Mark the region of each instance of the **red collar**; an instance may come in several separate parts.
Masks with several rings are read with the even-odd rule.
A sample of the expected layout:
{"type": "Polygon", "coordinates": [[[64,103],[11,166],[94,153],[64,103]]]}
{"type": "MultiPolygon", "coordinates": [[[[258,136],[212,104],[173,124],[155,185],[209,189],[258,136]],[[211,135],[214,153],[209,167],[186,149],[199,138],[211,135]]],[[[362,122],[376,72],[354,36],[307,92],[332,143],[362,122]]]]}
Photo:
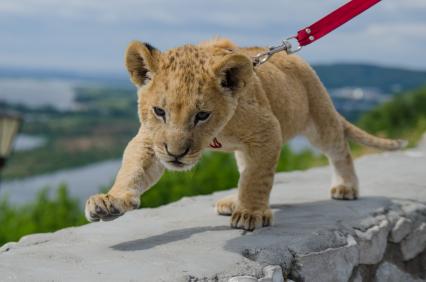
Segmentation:
{"type": "Polygon", "coordinates": [[[216,149],[221,148],[222,146],[222,144],[218,141],[216,137],[215,137],[212,142],[212,143],[209,144],[210,147],[216,149]]]}

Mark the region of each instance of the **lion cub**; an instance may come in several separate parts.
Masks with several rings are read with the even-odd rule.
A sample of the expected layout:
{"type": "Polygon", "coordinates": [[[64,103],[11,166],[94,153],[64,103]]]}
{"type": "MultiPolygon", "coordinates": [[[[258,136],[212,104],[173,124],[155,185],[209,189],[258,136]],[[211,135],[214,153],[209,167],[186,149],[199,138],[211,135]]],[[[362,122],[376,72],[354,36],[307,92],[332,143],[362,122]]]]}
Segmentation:
{"type": "Polygon", "coordinates": [[[126,64],[131,79],[138,89],[138,108],[141,126],[138,133],[130,142],[125,150],[122,164],[112,188],[107,194],[93,195],[86,203],[85,213],[88,221],[107,220],[112,219],[138,207],[140,202],[140,196],[159,180],[165,168],[182,171],[191,169],[200,158],[204,150],[208,149],[235,152],[240,175],[237,194],[224,198],[216,203],[216,211],[222,215],[231,215],[231,227],[249,230],[270,225],[272,216],[269,206],[269,197],[282,145],[296,135],[303,134],[328,157],[334,172],[331,189],[331,198],[351,200],[358,198],[358,183],[347,141],[351,139],[365,145],[390,150],[400,149],[404,142],[375,137],[354,126],[337,113],[327,92],[314,71],[299,57],[282,53],[276,55],[263,65],[254,68],[251,58],[266,48],[239,48],[226,39],[217,39],[197,45],[185,45],[162,53],[147,43],[132,42],[126,52],[126,64]]]}

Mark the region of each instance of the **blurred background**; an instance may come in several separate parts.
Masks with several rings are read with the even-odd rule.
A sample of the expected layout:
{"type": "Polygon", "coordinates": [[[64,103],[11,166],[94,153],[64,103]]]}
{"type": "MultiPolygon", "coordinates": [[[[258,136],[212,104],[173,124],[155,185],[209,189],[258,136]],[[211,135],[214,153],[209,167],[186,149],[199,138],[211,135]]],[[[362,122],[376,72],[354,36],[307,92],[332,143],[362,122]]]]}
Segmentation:
{"type": "MultiPolygon", "coordinates": [[[[1,0],[0,8],[0,166],[5,165],[1,171],[0,196],[0,245],[8,241],[15,241],[25,234],[52,231],[68,226],[85,224],[83,205],[88,196],[108,189],[119,167],[124,147],[138,129],[136,101],[136,89],[131,85],[124,67],[124,51],[130,41],[135,39],[148,42],[162,50],[188,43],[195,43],[217,36],[228,37],[241,46],[266,46],[279,44],[281,40],[297,32],[346,2],[342,0],[317,1],[313,0],[292,1],[210,0],[201,1],[129,0],[118,1],[106,0],[68,0],[1,0]]],[[[426,2],[422,0],[385,0],[331,34],[298,53],[312,64],[328,89],[339,112],[363,128],[382,136],[407,138],[414,147],[426,129],[426,18],[426,2]]],[[[236,186],[238,174],[231,154],[208,153],[196,168],[187,173],[166,173],[157,185],[142,197],[142,207],[156,207],[189,195],[206,194],[236,186]]],[[[303,139],[298,137],[283,148],[277,171],[300,170],[315,166],[326,164],[326,160],[303,139]]],[[[353,145],[354,156],[361,156],[375,151],[353,145]]]]}

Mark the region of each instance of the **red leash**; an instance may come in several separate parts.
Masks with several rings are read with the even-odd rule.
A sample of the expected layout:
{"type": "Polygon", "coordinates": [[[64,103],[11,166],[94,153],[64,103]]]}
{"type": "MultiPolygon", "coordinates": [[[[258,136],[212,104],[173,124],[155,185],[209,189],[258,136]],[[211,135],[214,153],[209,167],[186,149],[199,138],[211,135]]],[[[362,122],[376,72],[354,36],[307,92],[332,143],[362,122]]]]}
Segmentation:
{"type": "Polygon", "coordinates": [[[265,62],[274,54],[281,51],[285,51],[289,54],[299,51],[302,47],[312,43],[329,33],[360,14],[379,2],[382,0],[352,0],[347,3],[310,26],[298,31],[297,35],[284,40],[280,46],[270,47],[268,51],[259,54],[253,58],[254,67],[265,62]],[[293,49],[289,39],[296,39],[299,45],[297,48],[293,49]]]}
{"type": "Polygon", "coordinates": [[[342,25],[357,16],[382,0],[352,0],[310,26],[299,31],[296,38],[301,46],[305,46],[309,44],[314,42],[342,25]]]}

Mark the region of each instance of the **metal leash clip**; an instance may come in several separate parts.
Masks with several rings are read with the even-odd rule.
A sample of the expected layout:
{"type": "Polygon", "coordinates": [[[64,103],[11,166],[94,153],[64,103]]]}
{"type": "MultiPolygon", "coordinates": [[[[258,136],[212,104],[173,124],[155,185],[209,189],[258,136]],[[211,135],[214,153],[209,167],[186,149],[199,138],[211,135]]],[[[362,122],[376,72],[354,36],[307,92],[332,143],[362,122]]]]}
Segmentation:
{"type": "Polygon", "coordinates": [[[292,36],[282,41],[282,44],[278,46],[273,46],[268,49],[269,50],[258,54],[254,57],[253,58],[253,65],[256,66],[260,65],[264,63],[269,60],[271,56],[278,52],[285,51],[288,53],[286,54],[292,54],[297,52],[301,50],[302,48],[300,45],[296,48],[293,49],[292,45],[290,41],[292,39],[298,39],[294,36],[292,36]]]}

